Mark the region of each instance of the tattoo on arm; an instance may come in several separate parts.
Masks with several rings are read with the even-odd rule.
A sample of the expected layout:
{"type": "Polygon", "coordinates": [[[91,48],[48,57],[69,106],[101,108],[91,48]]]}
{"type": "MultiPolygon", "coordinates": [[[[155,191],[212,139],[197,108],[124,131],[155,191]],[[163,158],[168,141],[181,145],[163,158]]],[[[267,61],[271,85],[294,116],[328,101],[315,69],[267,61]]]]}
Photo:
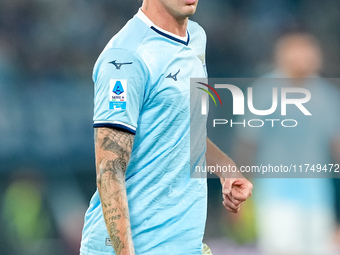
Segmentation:
{"type": "Polygon", "coordinates": [[[95,132],[96,162],[97,174],[97,184],[103,209],[103,213],[112,244],[115,250],[117,255],[124,254],[134,254],[128,209],[128,205],[125,186],[125,174],[132,148],[134,135],[126,132],[108,128],[97,128],[95,132]]]}

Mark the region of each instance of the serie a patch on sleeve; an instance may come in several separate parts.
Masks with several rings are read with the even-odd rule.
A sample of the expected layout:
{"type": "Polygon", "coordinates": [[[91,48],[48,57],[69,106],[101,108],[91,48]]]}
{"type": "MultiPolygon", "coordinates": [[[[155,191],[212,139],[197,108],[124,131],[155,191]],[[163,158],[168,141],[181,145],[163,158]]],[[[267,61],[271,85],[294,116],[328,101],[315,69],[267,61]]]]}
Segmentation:
{"type": "Polygon", "coordinates": [[[110,83],[109,100],[109,109],[118,110],[124,110],[126,109],[127,91],[127,80],[124,80],[110,79],[110,83]]]}

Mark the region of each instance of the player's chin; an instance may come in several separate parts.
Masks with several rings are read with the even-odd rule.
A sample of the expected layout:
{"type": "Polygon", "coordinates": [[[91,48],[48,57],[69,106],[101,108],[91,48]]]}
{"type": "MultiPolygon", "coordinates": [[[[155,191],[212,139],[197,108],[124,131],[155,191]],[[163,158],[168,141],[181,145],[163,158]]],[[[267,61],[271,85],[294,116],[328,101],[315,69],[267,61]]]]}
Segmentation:
{"type": "Polygon", "coordinates": [[[187,5],[183,7],[183,12],[182,10],[183,16],[184,16],[188,17],[192,15],[196,12],[196,9],[197,5],[187,5]]]}

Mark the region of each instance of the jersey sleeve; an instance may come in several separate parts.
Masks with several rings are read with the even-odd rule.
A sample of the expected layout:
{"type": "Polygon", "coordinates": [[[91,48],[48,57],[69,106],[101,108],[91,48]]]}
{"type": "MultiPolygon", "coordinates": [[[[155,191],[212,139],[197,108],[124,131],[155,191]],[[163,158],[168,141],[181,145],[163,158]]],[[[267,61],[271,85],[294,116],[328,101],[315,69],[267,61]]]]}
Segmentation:
{"type": "Polygon", "coordinates": [[[94,123],[94,127],[110,127],[122,129],[135,134],[138,120],[145,96],[148,78],[148,70],[144,63],[136,55],[125,49],[117,49],[113,48],[104,51],[98,59],[95,65],[93,74],[94,88],[94,114],[93,119],[94,123]]]}

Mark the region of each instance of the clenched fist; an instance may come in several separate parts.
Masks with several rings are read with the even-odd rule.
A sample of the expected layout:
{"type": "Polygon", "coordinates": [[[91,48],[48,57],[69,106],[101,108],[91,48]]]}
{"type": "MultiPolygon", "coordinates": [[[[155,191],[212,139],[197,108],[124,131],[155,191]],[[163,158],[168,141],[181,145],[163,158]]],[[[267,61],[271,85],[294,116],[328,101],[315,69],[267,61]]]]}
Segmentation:
{"type": "Polygon", "coordinates": [[[225,208],[229,211],[236,213],[239,211],[241,205],[247,198],[251,196],[252,192],[253,186],[251,182],[244,178],[221,178],[222,189],[223,199],[223,204],[225,208]]]}

